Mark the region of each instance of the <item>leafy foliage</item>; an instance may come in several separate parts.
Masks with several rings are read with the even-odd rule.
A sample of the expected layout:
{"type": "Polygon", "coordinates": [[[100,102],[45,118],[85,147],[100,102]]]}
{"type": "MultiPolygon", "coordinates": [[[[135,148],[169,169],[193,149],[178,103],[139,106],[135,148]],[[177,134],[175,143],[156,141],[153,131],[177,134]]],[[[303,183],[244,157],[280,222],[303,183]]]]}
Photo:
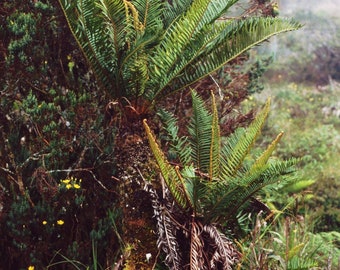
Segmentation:
{"type": "MultiPolygon", "coordinates": [[[[332,231],[338,229],[340,222],[339,200],[336,199],[339,197],[339,170],[336,170],[339,166],[338,154],[340,150],[339,145],[339,120],[336,114],[339,107],[337,103],[337,98],[340,88],[338,83],[334,82],[333,84],[326,87],[320,92],[317,87],[313,86],[292,83],[275,85],[265,90],[264,94],[272,93],[275,97],[272,102],[276,109],[270,116],[268,120],[270,128],[264,131],[266,135],[262,139],[268,136],[272,136],[276,133],[283,127],[286,132],[285,140],[281,142],[281,146],[276,152],[277,156],[284,158],[291,156],[301,159],[299,172],[300,176],[304,181],[295,182],[285,187],[279,184],[278,187],[283,192],[287,191],[292,195],[302,187],[309,187],[304,190],[306,203],[299,210],[299,214],[310,211],[311,220],[317,221],[314,228],[317,231],[332,231]]],[[[268,191],[268,198],[279,208],[285,205],[286,201],[276,197],[272,192],[268,191]]],[[[260,140],[262,144],[268,142],[260,140]]]]}
{"type": "MultiPolygon", "coordinates": [[[[4,1],[0,3],[0,86],[0,236],[1,266],[7,269],[48,268],[67,268],[71,265],[77,269],[120,268],[134,248],[123,242],[120,206],[123,193],[117,194],[117,181],[112,178],[118,168],[125,171],[126,167],[117,168],[115,157],[123,157],[113,151],[123,145],[116,146],[116,128],[121,112],[110,99],[121,95],[121,102],[130,109],[138,112],[154,104],[142,99],[161,101],[163,93],[171,93],[180,87],[179,82],[190,83],[182,78],[176,77],[162,89],[155,88],[172,79],[158,74],[156,68],[162,68],[157,60],[166,55],[163,45],[177,45],[167,52],[174,54],[173,66],[166,66],[170,77],[183,72],[175,69],[180,63],[182,55],[196,57],[190,46],[194,49],[206,42],[200,33],[205,31],[204,24],[212,22],[238,1],[215,1],[208,5],[203,16],[206,20],[190,27],[192,40],[177,43],[176,36],[186,38],[191,35],[177,29],[187,23],[184,18],[188,11],[196,23],[199,19],[191,7],[192,1],[159,2],[137,1],[130,2],[94,1],[68,1],[82,37],[76,38],[92,44],[81,48],[92,65],[93,71],[88,69],[82,54],[78,49],[70,32],[57,0],[25,1],[4,1]],[[105,83],[108,89],[118,91],[113,95],[104,93],[105,83]],[[91,25],[91,21],[104,24],[99,27],[91,25]],[[117,72],[115,56],[121,68],[117,72]],[[112,26],[117,26],[119,31],[117,36],[112,26]],[[94,68],[99,64],[99,72],[94,68]],[[92,71],[99,80],[95,80],[92,71]]],[[[208,224],[196,223],[197,246],[207,241],[218,250],[222,257],[238,257],[232,247],[233,243],[208,224]]],[[[160,247],[170,246],[175,250],[187,247],[185,242],[174,243],[186,232],[180,231],[173,226],[173,216],[161,211],[159,228],[164,225],[163,242],[158,243],[160,247]]],[[[177,270],[182,268],[181,261],[188,261],[185,253],[177,259],[170,250],[168,259],[177,270]]],[[[191,189],[191,198],[204,193],[204,185],[195,180],[191,189]]],[[[174,133],[174,141],[178,140],[177,149],[174,153],[174,161],[188,141],[174,133]]],[[[220,25],[210,24],[217,32],[210,31],[208,35],[213,35],[230,24],[232,19],[225,21],[219,19],[216,23],[220,25]]],[[[178,210],[172,200],[167,200],[158,194],[161,208],[166,203],[172,214],[178,210]]],[[[245,97],[237,91],[228,91],[228,96],[235,101],[245,97]]],[[[192,157],[188,150],[181,158],[184,165],[192,157]]],[[[221,260],[217,255],[210,264],[220,268],[221,260]]],[[[210,176],[218,174],[217,170],[211,169],[210,176]]],[[[242,24],[240,16],[233,25],[242,24]]],[[[225,37],[232,28],[231,23],[229,29],[224,30],[225,37]]],[[[183,62],[183,71],[191,71],[183,62]]],[[[244,87],[244,78],[236,80],[244,87]]],[[[233,67],[229,66],[225,69],[228,75],[233,67]]],[[[217,148],[211,149],[212,153],[218,153],[217,148]]],[[[199,1],[204,7],[208,1],[199,1]]],[[[277,19],[272,22],[280,24],[281,20],[277,19]]],[[[216,124],[214,134],[219,134],[216,124]]],[[[188,195],[184,192],[183,196],[186,201],[188,195]]],[[[213,248],[206,252],[214,254],[213,248]]],[[[215,62],[224,62],[216,57],[215,62]]],[[[215,43],[222,44],[222,38],[215,43]]],[[[218,168],[215,163],[209,167],[218,168]]],[[[189,177],[192,170],[186,170],[189,177]]],[[[207,35],[211,42],[214,37],[207,35]]],[[[146,258],[143,252],[142,262],[146,258]]]]}
{"type": "Polygon", "coordinates": [[[115,127],[107,125],[104,115],[105,108],[102,95],[99,94],[91,72],[86,67],[85,62],[73,39],[56,1],[1,1],[0,6],[0,137],[0,250],[2,267],[8,269],[26,269],[30,264],[39,269],[44,269],[50,264],[63,261],[63,255],[73,261],[79,261],[87,265],[94,265],[96,260],[102,265],[113,264],[117,250],[116,235],[112,229],[112,225],[119,214],[113,205],[116,199],[110,177],[115,169],[113,158],[115,127]],[[74,178],[82,179],[82,183],[69,183],[66,187],[60,180],[74,178]],[[92,243],[96,245],[98,254],[93,254],[90,247],[92,243]]]}
{"type": "Polygon", "coordinates": [[[313,223],[308,215],[304,216],[299,215],[293,216],[286,216],[284,212],[279,211],[274,214],[272,220],[258,213],[252,230],[241,242],[243,249],[243,259],[241,263],[243,269],[317,269],[326,267],[329,269],[336,269],[338,263],[339,247],[338,243],[339,237],[338,232],[317,233],[313,233],[313,223]]]}
{"type": "MultiPolygon", "coordinates": [[[[173,125],[166,125],[171,135],[169,143],[170,151],[180,157],[180,151],[176,152],[177,141],[185,142],[182,149],[191,149],[186,151],[190,153],[191,159],[183,159],[189,163],[173,165],[169,162],[157,143],[145,119],[144,126],[146,130],[151,148],[161,172],[165,183],[181,214],[175,213],[172,208],[166,210],[176,219],[181,220],[180,214],[184,216],[185,224],[190,224],[188,231],[190,242],[190,266],[195,267],[206,267],[210,264],[204,258],[210,258],[209,255],[201,256],[204,252],[211,255],[208,251],[204,251],[203,247],[212,240],[219,249],[213,249],[220,263],[224,265],[224,269],[228,269],[238,260],[238,256],[229,240],[223,236],[219,239],[216,229],[213,224],[231,224],[237,220],[237,214],[242,210],[246,210],[246,205],[256,193],[265,187],[278,182],[281,175],[292,172],[297,160],[293,159],[285,161],[271,160],[270,156],[282,136],[282,132],[257,159],[251,163],[246,158],[260,131],[268,114],[269,108],[269,101],[247,129],[240,129],[230,136],[226,141],[222,143],[219,131],[219,126],[215,100],[212,95],[212,114],[205,108],[203,100],[198,96],[196,92],[192,90],[193,108],[193,113],[188,129],[188,137],[179,139],[173,135],[177,133],[177,129],[173,122],[173,117],[167,120],[173,125]],[[228,256],[223,250],[222,246],[227,246],[228,256]],[[204,240],[205,233],[209,241],[204,240]]],[[[175,249],[167,245],[167,250],[171,249],[175,253],[175,249]]],[[[161,115],[166,117],[169,115],[162,112],[161,115]]],[[[155,212],[160,212],[159,208],[155,208],[155,212]]],[[[160,216],[158,220],[165,220],[160,216]]],[[[216,258],[213,257],[210,265],[216,258]]],[[[161,233],[160,238],[164,237],[161,233]]],[[[177,258],[180,256],[172,255],[177,258]]]]}
{"type": "Polygon", "coordinates": [[[220,16],[228,11],[237,1],[212,1],[208,0],[190,1],[175,1],[171,4],[166,1],[149,1],[139,0],[133,1],[119,0],[95,1],[89,0],[77,1],[59,0],[73,34],[92,67],[103,88],[110,97],[120,99],[124,97],[134,102],[138,99],[153,101],[158,100],[163,96],[178,91],[208,75],[253,46],[276,34],[297,29],[301,26],[292,20],[272,18],[254,18],[239,20],[224,20],[216,21],[220,16]]]}

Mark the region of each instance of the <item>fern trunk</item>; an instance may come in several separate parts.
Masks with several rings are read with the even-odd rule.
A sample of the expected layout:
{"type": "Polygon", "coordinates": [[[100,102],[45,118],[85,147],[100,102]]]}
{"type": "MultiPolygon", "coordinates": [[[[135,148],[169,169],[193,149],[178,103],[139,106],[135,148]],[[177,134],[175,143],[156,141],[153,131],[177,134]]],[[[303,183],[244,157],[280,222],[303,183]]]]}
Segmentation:
{"type": "Polygon", "coordinates": [[[119,132],[116,143],[117,170],[116,177],[119,181],[120,205],[123,214],[122,225],[122,239],[124,244],[123,261],[121,269],[152,269],[158,254],[155,222],[152,217],[153,211],[149,194],[143,190],[142,186],[143,180],[143,176],[150,175],[150,171],[149,157],[151,153],[147,140],[142,129],[141,121],[137,120],[129,123],[129,127],[124,126],[119,132]],[[147,258],[147,254],[151,254],[151,259],[147,258]]]}

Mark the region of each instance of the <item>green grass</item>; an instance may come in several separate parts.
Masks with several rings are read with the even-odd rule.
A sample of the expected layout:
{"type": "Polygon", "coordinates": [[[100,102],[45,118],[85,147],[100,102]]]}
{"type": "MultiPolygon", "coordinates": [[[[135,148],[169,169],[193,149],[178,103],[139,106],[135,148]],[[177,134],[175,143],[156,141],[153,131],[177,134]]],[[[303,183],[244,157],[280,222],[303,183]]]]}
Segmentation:
{"type": "Polygon", "coordinates": [[[261,139],[269,140],[279,132],[284,130],[285,134],[277,150],[276,155],[280,158],[287,158],[292,156],[301,158],[300,169],[300,174],[303,179],[316,181],[308,188],[314,197],[306,206],[313,209],[313,218],[319,222],[316,225],[316,229],[322,231],[329,231],[336,230],[340,225],[340,205],[339,201],[340,191],[340,161],[339,157],[340,151],[340,118],[331,113],[327,115],[327,108],[335,107],[335,110],[340,110],[340,102],[338,97],[340,96],[340,84],[334,82],[333,86],[327,86],[321,88],[292,83],[288,84],[271,84],[270,88],[266,87],[262,94],[256,95],[245,103],[244,109],[255,107],[262,103],[266,97],[271,96],[272,100],[271,112],[268,121],[267,126],[261,139]]]}
{"type": "MultiPolygon", "coordinates": [[[[268,143],[280,130],[286,132],[275,154],[279,158],[288,158],[292,156],[301,158],[299,176],[303,179],[302,184],[314,183],[298,193],[289,192],[290,197],[282,196],[283,192],[266,194],[270,202],[274,203],[278,209],[285,209],[285,215],[296,217],[304,217],[301,226],[307,226],[303,234],[309,239],[297,239],[295,245],[305,245],[297,257],[302,264],[304,256],[302,252],[308,247],[309,252],[315,252],[314,259],[318,262],[318,266],[330,267],[326,269],[338,269],[338,261],[340,254],[340,236],[338,232],[340,225],[340,154],[340,118],[331,114],[326,114],[328,108],[334,107],[340,110],[340,84],[336,83],[320,88],[292,83],[267,85],[263,92],[252,97],[244,103],[244,109],[257,108],[271,95],[272,99],[271,110],[267,125],[260,137],[260,144],[268,143]],[[288,201],[293,201],[293,207],[287,207],[288,201]]],[[[284,224],[284,220],[279,220],[271,229],[273,233],[282,236],[286,233],[281,228],[284,224]]],[[[263,248],[276,250],[272,258],[283,258],[279,248],[270,245],[263,248]]],[[[269,243],[259,238],[259,245],[266,245],[269,243]]]]}

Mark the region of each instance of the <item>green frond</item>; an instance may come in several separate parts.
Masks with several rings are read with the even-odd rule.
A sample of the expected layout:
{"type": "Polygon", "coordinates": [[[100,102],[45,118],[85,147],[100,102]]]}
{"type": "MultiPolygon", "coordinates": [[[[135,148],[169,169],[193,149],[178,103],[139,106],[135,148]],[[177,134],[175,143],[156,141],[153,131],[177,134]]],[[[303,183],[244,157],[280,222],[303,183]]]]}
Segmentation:
{"type": "Polygon", "coordinates": [[[216,0],[214,1],[210,1],[210,2],[205,13],[205,15],[201,22],[201,26],[209,24],[213,24],[216,20],[226,13],[229,9],[232,6],[237,2],[240,0],[216,0]]]}
{"type": "Polygon", "coordinates": [[[116,79],[114,75],[114,71],[117,67],[118,55],[119,48],[125,44],[125,40],[123,34],[125,26],[125,8],[123,2],[118,0],[112,1],[102,1],[84,0],[80,1],[58,0],[65,14],[70,28],[76,40],[92,68],[101,86],[108,92],[115,91],[114,86],[114,82],[116,79]]]}
{"type": "Polygon", "coordinates": [[[280,133],[279,133],[273,142],[267,147],[266,151],[263,152],[261,156],[257,159],[248,172],[250,174],[251,174],[260,169],[264,167],[269,159],[271,155],[275,149],[277,145],[281,139],[284,133],[282,132],[280,133]]]}
{"type": "Polygon", "coordinates": [[[164,4],[164,8],[163,15],[162,15],[165,26],[165,28],[167,28],[174,22],[184,14],[185,14],[191,5],[193,1],[194,0],[175,0],[173,1],[165,1],[164,4]]]}
{"type": "Polygon", "coordinates": [[[191,192],[188,190],[188,186],[190,187],[189,183],[191,183],[192,178],[191,176],[193,171],[194,174],[194,170],[193,167],[185,167],[184,170],[189,171],[189,176],[184,179],[182,175],[182,172],[180,172],[179,167],[180,166],[175,166],[175,170],[178,178],[180,181],[182,189],[184,192],[184,196],[186,197],[186,201],[187,201],[190,208],[193,209],[195,208],[195,203],[192,196],[191,192]]]}
{"type": "Polygon", "coordinates": [[[209,173],[210,159],[211,135],[212,129],[211,130],[212,119],[212,115],[205,107],[204,101],[200,98],[196,91],[192,90],[192,104],[193,114],[190,122],[188,126],[189,140],[192,151],[192,160],[196,168],[205,173],[209,173]]]}
{"type": "MultiPolygon", "coordinates": [[[[187,59],[187,63],[182,68],[178,68],[178,73],[171,76],[173,80],[166,82],[167,86],[160,85],[159,92],[162,92],[162,95],[167,95],[185,88],[189,86],[193,83],[207,76],[252,47],[253,47],[275,35],[285,32],[299,29],[302,25],[290,19],[272,18],[250,18],[244,20],[220,22],[202,29],[201,34],[205,39],[203,43],[200,37],[195,38],[200,42],[196,44],[190,44],[196,49],[196,55],[187,59]]],[[[182,55],[188,55],[184,51],[182,55]]]]}
{"type": "Polygon", "coordinates": [[[221,141],[218,112],[216,104],[215,97],[213,93],[211,93],[212,101],[212,113],[213,111],[212,118],[211,135],[210,156],[209,176],[211,180],[212,179],[219,177],[220,169],[220,164],[221,158],[220,160],[221,141]]]}
{"type": "Polygon", "coordinates": [[[153,71],[152,72],[152,81],[160,84],[153,89],[158,92],[153,93],[155,96],[160,91],[165,88],[174,77],[176,77],[191,60],[195,55],[198,41],[195,37],[200,31],[202,27],[201,23],[204,17],[208,5],[211,0],[194,0],[186,13],[181,16],[167,28],[162,41],[160,43],[155,49],[155,56],[152,60],[153,71]]]}
{"type": "Polygon", "coordinates": [[[150,31],[154,29],[159,27],[160,23],[162,25],[161,16],[164,10],[164,4],[162,1],[156,0],[132,0],[131,2],[138,12],[139,18],[139,20],[143,27],[143,31],[150,31]]]}
{"type": "Polygon", "coordinates": [[[181,179],[179,178],[175,168],[169,163],[165,157],[163,152],[159,147],[145,119],[144,118],[143,124],[146,131],[150,146],[154,156],[160,169],[165,182],[169,189],[174,199],[181,208],[185,210],[187,208],[188,204],[186,197],[185,191],[183,189],[183,185],[181,179]]]}
{"type": "Polygon", "coordinates": [[[246,130],[245,129],[241,129],[231,135],[227,142],[222,149],[222,159],[221,178],[226,178],[231,177],[235,175],[238,169],[240,169],[245,158],[261,131],[269,112],[270,100],[268,100],[261,112],[260,111],[256,117],[246,130]]]}
{"type": "Polygon", "coordinates": [[[196,175],[195,173],[195,169],[191,164],[190,166],[186,166],[180,171],[182,172],[177,171],[181,176],[182,181],[186,195],[186,196],[194,215],[198,215],[201,211],[200,199],[204,195],[205,191],[206,191],[205,186],[196,175]]]}
{"type": "MultiPolygon", "coordinates": [[[[295,171],[296,159],[293,159],[285,161],[274,161],[267,164],[263,170],[259,170],[251,174],[244,174],[232,179],[218,181],[214,182],[210,190],[211,194],[209,197],[210,202],[209,207],[206,207],[207,211],[205,217],[210,222],[215,221],[218,219],[222,218],[226,220],[236,214],[238,210],[242,207],[257,193],[265,187],[278,183],[282,177],[280,177],[295,171]]],[[[288,181],[288,177],[286,181],[288,181]]]]}
{"type": "Polygon", "coordinates": [[[71,30],[74,36],[92,68],[99,84],[111,98],[121,98],[136,99],[140,97],[153,101],[186,87],[211,73],[250,48],[274,35],[288,31],[298,29],[301,25],[291,20],[272,18],[256,18],[240,20],[216,20],[238,1],[234,0],[175,0],[170,2],[158,0],[59,0],[71,30]]]}

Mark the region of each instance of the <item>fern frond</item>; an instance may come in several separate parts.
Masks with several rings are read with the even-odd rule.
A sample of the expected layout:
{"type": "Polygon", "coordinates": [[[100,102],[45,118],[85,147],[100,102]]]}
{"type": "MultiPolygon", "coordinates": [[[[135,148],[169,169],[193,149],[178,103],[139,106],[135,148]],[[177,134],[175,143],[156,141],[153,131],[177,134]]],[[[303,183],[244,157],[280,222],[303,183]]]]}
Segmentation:
{"type": "Polygon", "coordinates": [[[162,89],[167,86],[170,81],[184,68],[196,53],[194,48],[198,47],[194,44],[199,42],[195,40],[195,36],[200,30],[202,26],[200,26],[208,5],[211,0],[194,0],[191,4],[186,13],[181,15],[180,17],[167,28],[162,40],[159,45],[155,49],[155,57],[152,58],[152,64],[154,68],[152,75],[152,82],[159,84],[155,89],[154,95],[162,89]]]}
{"type": "Polygon", "coordinates": [[[167,28],[179,18],[184,14],[185,14],[191,5],[193,1],[194,0],[176,0],[172,1],[165,1],[164,4],[164,10],[162,15],[165,26],[165,28],[167,28]]]}
{"type": "Polygon", "coordinates": [[[240,256],[240,255],[237,250],[231,241],[213,225],[204,225],[203,230],[204,232],[208,234],[210,239],[213,241],[213,246],[216,246],[217,249],[214,258],[217,261],[211,261],[211,268],[214,269],[217,267],[214,267],[216,262],[218,261],[222,263],[223,265],[223,269],[232,269],[233,265],[239,260],[240,256]]]}
{"type": "Polygon", "coordinates": [[[191,223],[191,229],[190,250],[190,269],[193,270],[200,270],[205,269],[204,265],[203,248],[203,241],[201,236],[202,230],[201,226],[202,227],[200,223],[194,220],[191,223]]]}
{"type": "Polygon", "coordinates": [[[193,187],[190,184],[194,178],[194,168],[192,167],[185,167],[184,170],[186,170],[189,175],[184,179],[180,171],[178,166],[175,166],[175,170],[178,178],[180,180],[182,189],[184,192],[184,196],[185,196],[189,206],[191,209],[195,209],[195,203],[191,188],[189,190],[188,187],[193,187]]]}
{"type": "Polygon", "coordinates": [[[209,172],[210,160],[211,134],[212,130],[211,131],[212,116],[210,112],[206,109],[203,101],[198,95],[196,91],[192,90],[192,104],[193,114],[190,122],[188,126],[189,140],[191,146],[192,152],[192,160],[195,166],[201,171],[207,173],[209,172]]]}
{"type": "Polygon", "coordinates": [[[214,23],[214,22],[229,10],[229,8],[239,1],[240,0],[216,0],[214,1],[210,1],[204,16],[201,22],[202,26],[214,23]]]}
{"type": "Polygon", "coordinates": [[[251,174],[258,170],[260,170],[265,166],[271,155],[275,149],[277,145],[282,137],[284,133],[282,132],[278,134],[278,135],[275,139],[262,154],[255,162],[252,166],[248,172],[248,174],[251,174]]]}
{"type": "Polygon", "coordinates": [[[174,167],[169,163],[165,157],[163,152],[159,147],[145,119],[144,119],[143,123],[149,142],[152,151],[159,167],[161,171],[163,178],[176,202],[183,210],[187,209],[188,203],[186,199],[185,191],[183,190],[183,186],[181,181],[178,177],[177,173],[174,167]]]}
{"type": "Polygon", "coordinates": [[[156,26],[157,27],[161,21],[161,15],[164,9],[164,5],[162,1],[156,0],[132,0],[131,2],[134,6],[138,12],[139,16],[139,20],[143,26],[143,31],[148,31],[148,29],[152,29],[156,26]]]}
{"type": "Polygon", "coordinates": [[[109,93],[116,91],[114,84],[115,78],[115,73],[113,72],[117,66],[119,47],[124,46],[125,42],[123,34],[126,26],[125,21],[125,8],[123,2],[119,0],[107,1],[102,1],[84,0],[80,1],[58,0],[62,8],[72,33],[92,68],[101,86],[109,93]],[[111,10],[115,13],[110,14],[111,10]]]}
{"type": "Polygon", "coordinates": [[[246,156],[249,152],[256,139],[260,133],[269,112],[270,100],[268,100],[261,112],[260,112],[246,130],[243,130],[242,134],[239,132],[235,132],[224,146],[222,152],[223,165],[221,169],[221,178],[226,178],[231,177],[235,175],[238,169],[240,169],[244,160],[246,156]]]}
{"type": "MultiPolygon", "coordinates": [[[[172,80],[159,85],[159,91],[155,94],[156,98],[161,91],[162,96],[167,95],[185,88],[189,86],[193,83],[205,77],[212,72],[217,70],[227,63],[252,47],[266,40],[275,35],[285,32],[299,29],[302,25],[290,19],[272,18],[251,18],[238,21],[229,21],[218,23],[213,26],[208,26],[200,33],[205,40],[197,38],[198,42],[191,44],[196,51],[196,56],[187,59],[187,64],[181,68],[178,68],[177,73],[170,76],[172,80]]],[[[188,55],[184,51],[182,55],[188,55]]]]}
{"type": "MultiPolygon", "coordinates": [[[[179,245],[176,238],[176,229],[170,217],[169,218],[170,213],[164,211],[164,207],[167,207],[160,202],[168,199],[168,197],[160,199],[156,191],[150,183],[145,182],[144,185],[145,185],[144,190],[148,192],[151,197],[152,205],[154,212],[154,216],[157,222],[157,231],[158,235],[157,246],[159,249],[163,250],[166,255],[164,263],[172,270],[177,270],[181,269],[181,257],[179,253],[179,245]]],[[[166,189],[165,194],[169,193],[168,192],[167,187],[163,187],[166,189]]]]}
{"type": "MultiPolygon", "coordinates": [[[[258,192],[262,189],[280,181],[281,177],[295,171],[294,167],[297,162],[296,158],[285,161],[276,161],[271,162],[264,167],[264,169],[258,170],[252,174],[244,174],[232,180],[217,181],[211,186],[214,196],[210,196],[211,201],[211,205],[208,209],[206,216],[207,220],[211,221],[215,218],[220,218],[227,219],[231,217],[248,201],[258,192]]],[[[285,180],[288,181],[289,177],[285,180]]]]}
{"type": "Polygon", "coordinates": [[[192,166],[186,166],[182,169],[181,174],[184,180],[183,182],[185,187],[185,190],[189,201],[192,208],[193,216],[197,217],[202,215],[202,203],[201,199],[206,195],[207,189],[206,181],[201,181],[203,180],[196,176],[195,168],[191,165],[192,166]]]}

